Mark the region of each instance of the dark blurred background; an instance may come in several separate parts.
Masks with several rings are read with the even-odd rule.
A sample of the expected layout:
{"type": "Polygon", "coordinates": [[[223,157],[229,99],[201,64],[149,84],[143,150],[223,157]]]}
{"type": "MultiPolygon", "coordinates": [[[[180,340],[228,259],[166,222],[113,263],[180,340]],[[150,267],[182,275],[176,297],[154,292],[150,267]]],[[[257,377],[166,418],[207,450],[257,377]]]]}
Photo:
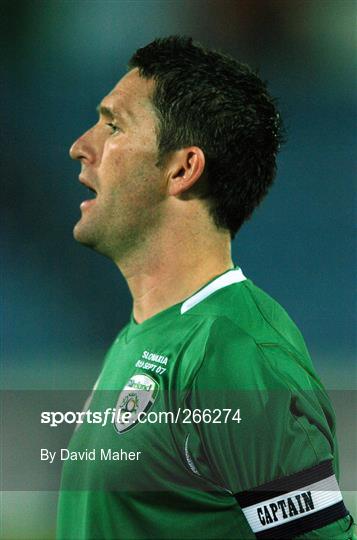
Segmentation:
{"type": "MultiPolygon", "coordinates": [[[[128,319],[132,304],[124,281],[114,264],[73,242],[72,229],[79,216],[79,206],[84,192],[78,181],[79,165],[67,157],[72,141],[96,120],[95,106],[125,72],[127,62],[133,52],[156,37],[177,33],[192,36],[202,44],[223,50],[255,68],[269,81],[272,94],[278,98],[287,129],[288,142],[281,150],[277,180],[268,197],[233,242],[234,260],[252,280],[276,298],[287,310],[303,332],[317,368],[327,388],[342,396],[346,390],[356,390],[356,271],[355,212],[357,139],[356,114],[356,44],[357,3],[353,0],[67,0],[17,1],[1,2],[2,40],[2,124],[1,135],[3,183],[1,202],[2,238],[2,279],[4,307],[2,322],[1,385],[5,390],[50,390],[92,387],[109,344],[128,319]]],[[[3,493],[3,538],[53,538],[56,493],[27,492],[3,493]]],[[[347,479],[355,456],[351,450],[351,400],[335,399],[340,427],[342,469],[347,479]]],[[[348,485],[346,495],[350,506],[355,503],[348,485]]],[[[19,434],[19,444],[26,444],[19,434]]]]}

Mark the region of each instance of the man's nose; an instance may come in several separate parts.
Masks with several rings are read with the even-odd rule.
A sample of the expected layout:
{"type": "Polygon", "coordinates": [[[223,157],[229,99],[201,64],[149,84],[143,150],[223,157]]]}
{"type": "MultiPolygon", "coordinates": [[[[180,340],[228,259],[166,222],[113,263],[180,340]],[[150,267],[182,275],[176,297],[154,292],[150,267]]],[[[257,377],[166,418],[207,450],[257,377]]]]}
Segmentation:
{"type": "Polygon", "coordinates": [[[90,141],[90,130],[88,130],[75,141],[72,145],[69,151],[70,156],[72,159],[92,161],[96,158],[95,157],[93,146],[90,141]]]}

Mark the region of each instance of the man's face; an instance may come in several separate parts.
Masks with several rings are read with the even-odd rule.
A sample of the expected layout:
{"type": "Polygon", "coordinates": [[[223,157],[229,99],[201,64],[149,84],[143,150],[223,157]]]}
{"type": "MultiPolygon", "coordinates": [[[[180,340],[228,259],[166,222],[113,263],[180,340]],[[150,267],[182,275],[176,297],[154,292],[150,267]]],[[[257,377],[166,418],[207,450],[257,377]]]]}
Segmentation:
{"type": "Polygon", "coordinates": [[[74,236],[76,240],[97,250],[115,260],[128,250],[145,241],[146,235],[160,222],[161,208],[165,193],[165,181],[163,171],[156,166],[158,157],[156,135],[157,118],[151,104],[150,98],[153,88],[153,82],[140,77],[136,68],[124,76],[109,94],[102,101],[98,108],[99,120],[72,145],[70,152],[71,158],[80,160],[81,166],[80,181],[97,192],[92,197],[81,204],[81,217],[74,229],[74,236]]]}

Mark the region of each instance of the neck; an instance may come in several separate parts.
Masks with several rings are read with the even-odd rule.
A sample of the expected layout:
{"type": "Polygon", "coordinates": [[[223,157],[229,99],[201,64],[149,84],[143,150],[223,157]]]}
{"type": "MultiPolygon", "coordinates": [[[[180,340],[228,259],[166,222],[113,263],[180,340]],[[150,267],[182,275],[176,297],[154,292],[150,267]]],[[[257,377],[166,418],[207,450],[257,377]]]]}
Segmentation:
{"type": "Polygon", "coordinates": [[[233,267],[231,257],[230,240],[229,233],[216,230],[200,234],[197,230],[194,235],[183,232],[183,226],[180,232],[173,233],[169,231],[147,242],[133,253],[126,260],[115,261],[127,281],[133,300],[133,314],[136,321],[140,323],[175,304],[184,300],[200,288],[211,279],[233,267]]]}

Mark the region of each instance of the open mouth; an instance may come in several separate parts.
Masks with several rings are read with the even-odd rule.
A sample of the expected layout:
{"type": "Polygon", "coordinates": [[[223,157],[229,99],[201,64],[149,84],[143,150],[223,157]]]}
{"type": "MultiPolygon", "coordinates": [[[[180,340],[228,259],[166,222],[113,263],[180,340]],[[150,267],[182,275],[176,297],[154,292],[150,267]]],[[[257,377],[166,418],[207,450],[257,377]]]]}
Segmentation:
{"type": "Polygon", "coordinates": [[[83,201],[80,205],[81,210],[85,210],[94,204],[96,200],[97,194],[96,190],[85,181],[81,180],[81,182],[87,189],[87,193],[91,196],[88,199],[83,201]]]}
{"type": "Polygon", "coordinates": [[[97,193],[94,188],[87,186],[87,189],[88,193],[92,195],[92,199],[96,198],[97,194],[97,193]]]}

